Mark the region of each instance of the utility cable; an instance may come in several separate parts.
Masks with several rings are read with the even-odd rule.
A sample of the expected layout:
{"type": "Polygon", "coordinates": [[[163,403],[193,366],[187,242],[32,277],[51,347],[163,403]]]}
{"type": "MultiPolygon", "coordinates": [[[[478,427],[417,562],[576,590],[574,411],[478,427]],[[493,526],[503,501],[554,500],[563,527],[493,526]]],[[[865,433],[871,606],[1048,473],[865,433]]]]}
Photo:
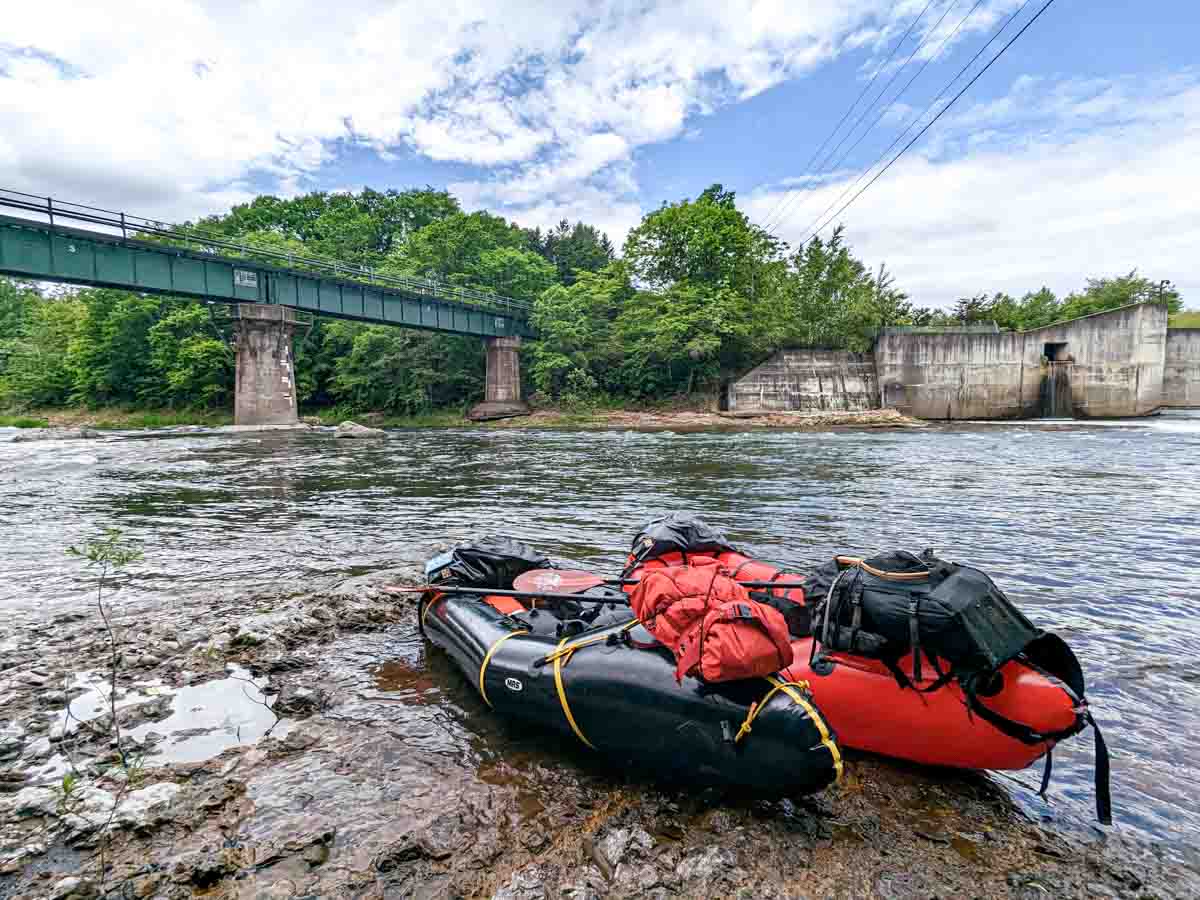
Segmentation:
{"type": "MultiPolygon", "coordinates": [[[[958,32],[985,0],[976,0],[976,2],[950,33],[944,38],[934,53],[925,59],[919,68],[870,125],[841,156],[831,167],[831,171],[837,171],[849,156],[874,128],[878,125],[934,59],[939,56],[946,45],[958,32]]],[[[934,27],[934,31],[941,22],[941,18],[934,27]]]]}
{"type": "Polygon", "coordinates": [[[1024,0],[1020,7],[1014,11],[976,52],[968,62],[946,83],[934,98],[929,101],[919,114],[910,118],[889,145],[839,195],[799,233],[803,234],[809,232],[817,222],[821,221],[825,215],[865,178],[892,150],[918,121],[929,111],[978,59],[983,53],[1007,28],[1023,10],[1031,0],[1024,0]]]}
{"type": "MultiPolygon", "coordinates": [[[[821,161],[817,163],[815,171],[819,173],[827,169],[830,161],[847,140],[882,99],[901,73],[925,44],[929,37],[940,25],[951,8],[957,4],[958,0],[952,0],[935,24],[930,28],[916,45],[902,64],[898,66],[880,92],[862,111],[851,127],[821,161]]],[[[901,42],[905,39],[932,4],[933,0],[929,1],[915,20],[901,42]]],[[[784,209],[803,196],[801,192],[794,192],[783,205],[784,209]]],[[[770,229],[770,234],[774,232],[783,221],[783,211],[781,210],[770,229]]],[[[888,66],[891,56],[877,71],[876,76],[888,66]]],[[[812,169],[811,162],[804,171],[812,169]]]]}
{"type": "MultiPolygon", "coordinates": [[[[817,165],[819,170],[829,169],[830,160],[885,95],[900,74],[908,65],[922,48],[930,36],[935,32],[951,9],[957,4],[957,0],[952,0],[935,23],[926,33],[921,41],[917,43],[904,62],[893,73],[888,82],[868,107],[864,110],[854,125],[843,137],[823,161],[817,165]]],[[[874,122],[863,133],[859,140],[872,130],[874,122]]],[[[836,172],[837,166],[846,157],[842,155],[838,164],[834,164],[831,170],[836,172]]],[[[904,92],[903,88],[893,99],[892,104],[904,92]]]]}
{"type": "MultiPolygon", "coordinates": [[[[854,101],[847,109],[832,131],[828,134],[814,153],[802,171],[808,171],[829,142],[839,130],[854,109],[870,89],[891,60],[900,47],[934,1],[930,0],[921,12],[910,24],[905,32],[893,46],[886,60],[876,70],[873,76],[854,101]]],[[[784,203],[793,192],[788,192],[784,195],[765,219],[762,227],[766,228],[784,203]]]]}
{"type": "Polygon", "coordinates": [[[865,185],[858,191],[835,213],[819,226],[802,242],[801,247],[818,234],[843,212],[864,192],[868,189],[900,159],[908,149],[912,147],[965,93],[1025,32],[1052,4],[1055,0],[1048,0],[1030,19],[944,107],[865,185]]]}

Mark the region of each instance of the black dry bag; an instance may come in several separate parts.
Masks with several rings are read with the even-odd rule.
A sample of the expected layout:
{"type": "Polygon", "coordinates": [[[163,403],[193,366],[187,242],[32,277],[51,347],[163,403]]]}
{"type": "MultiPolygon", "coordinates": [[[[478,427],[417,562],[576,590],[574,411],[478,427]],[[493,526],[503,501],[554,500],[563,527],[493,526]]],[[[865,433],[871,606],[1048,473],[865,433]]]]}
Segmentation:
{"type": "Polygon", "coordinates": [[[507,590],[512,589],[514,579],[526,571],[553,567],[549,558],[523,543],[512,539],[499,537],[487,537],[462,543],[450,551],[433,558],[425,564],[426,579],[432,584],[507,590]]]}

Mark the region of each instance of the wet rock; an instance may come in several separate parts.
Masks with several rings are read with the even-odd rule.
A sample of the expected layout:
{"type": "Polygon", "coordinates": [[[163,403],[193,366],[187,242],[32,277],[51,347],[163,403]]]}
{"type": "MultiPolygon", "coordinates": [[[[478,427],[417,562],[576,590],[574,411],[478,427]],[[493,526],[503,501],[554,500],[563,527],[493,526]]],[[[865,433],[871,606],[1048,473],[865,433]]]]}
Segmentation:
{"type": "Polygon", "coordinates": [[[31,670],[16,674],[13,679],[19,683],[31,687],[41,687],[45,685],[48,677],[31,670]]]}
{"type": "Polygon", "coordinates": [[[0,874],[12,874],[18,871],[35,857],[45,854],[47,849],[46,844],[32,843],[10,852],[5,852],[0,858],[0,874]]]}
{"type": "Polygon", "coordinates": [[[648,862],[640,862],[634,863],[622,862],[616,867],[612,881],[612,890],[619,896],[631,896],[650,891],[659,885],[662,879],[662,874],[656,866],[648,862]]]}
{"type": "Polygon", "coordinates": [[[378,872],[389,872],[404,864],[422,859],[435,860],[443,860],[449,858],[454,852],[456,845],[456,835],[453,824],[442,820],[437,820],[425,828],[397,840],[383,848],[376,856],[373,865],[378,872]]]}
{"type": "Polygon", "coordinates": [[[132,896],[141,900],[154,896],[164,880],[164,874],[155,872],[137,876],[128,882],[128,889],[132,896]]]}
{"type": "Polygon", "coordinates": [[[268,642],[270,634],[250,628],[239,628],[235,625],[235,630],[227,644],[231,649],[255,647],[268,642]]]}
{"type": "Polygon", "coordinates": [[[137,830],[150,828],[168,819],[168,814],[177,796],[181,789],[179,785],[169,782],[162,782],[130,792],[123,798],[113,819],[114,824],[137,830]]]}
{"type": "Polygon", "coordinates": [[[7,817],[14,817],[21,818],[33,816],[45,816],[54,815],[58,808],[61,793],[53,788],[45,787],[26,787],[11,797],[0,803],[0,811],[7,817]]]}
{"type": "Polygon", "coordinates": [[[331,846],[336,836],[336,829],[332,827],[314,829],[305,833],[288,836],[277,843],[269,845],[257,854],[255,864],[257,869],[265,869],[287,859],[298,858],[315,868],[328,860],[331,846]]]}
{"type": "Polygon", "coordinates": [[[62,807],[62,820],[75,834],[86,834],[103,827],[108,823],[115,801],[115,796],[110,792],[88,783],[76,788],[64,799],[62,807]]]}
{"type": "Polygon", "coordinates": [[[727,834],[737,828],[738,822],[734,815],[729,810],[718,808],[709,812],[705,818],[705,827],[714,834],[721,835],[727,834]]]}
{"type": "Polygon", "coordinates": [[[336,438],[366,438],[385,437],[387,432],[382,429],[373,428],[366,426],[360,425],[352,421],[347,420],[339,424],[336,429],[335,434],[336,438]]]}
{"type": "Polygon", "coordinates": [[[492,895],[492,900],[544,900],[548,897],[547,882],[554,877],[554,870],[546,865],[530,865],[513,874],[509,881],[492,895]]]}
{"type": "Polygon", "coordinates": [[[685,882],[690,881],[708,882],[718,878],[726,877],[736,866],[736,855],[731,851],[722,847],[710,846],[683,859],[676,867],[676,875],[685,882]]]}
{"type": "Polygon", "coordinates": [[[92,439],[100,437],[100,432],[85,426],[76,429],[56,427],[25,429],[11,438],[11,442],[17,443],[53,440],[92,439]]]}
{"type": "Polygon", "coordinates": [[[92,880],[78,876],[69,876],[57,882],[53,887],[49,896],[53,900],[90,900],[99,896],[98,888],[92,880]]]}
{"type": "Polygon", "coordinates": [[[11,722],[0,730],[0,760],[9,760],[21,754],[27,735],[26,729],[16,722],[11,722]]]}
{"type": "Polygon", "coordinates": [[[45,707],[59,707],[64,705],[67,701],[67,695],[64,691],[58,690],[46,690],[39,693],[37,700],[38,704],[45,707]]]}
{"type": "Polygon", "coordinates": [[[177,884],[188,884],[201,889],[209,888],[238,871],[242,863],[234,848],[222,848],[218,850],[198,850],[178,856],[170,868],[171,874],[171,881],[177,884]]]}

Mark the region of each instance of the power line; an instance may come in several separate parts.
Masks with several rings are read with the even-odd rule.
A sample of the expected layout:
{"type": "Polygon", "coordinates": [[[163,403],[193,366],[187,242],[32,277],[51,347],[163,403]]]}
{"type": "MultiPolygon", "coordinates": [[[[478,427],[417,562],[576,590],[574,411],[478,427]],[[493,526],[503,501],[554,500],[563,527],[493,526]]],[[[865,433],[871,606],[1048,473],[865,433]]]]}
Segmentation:
{"type": "MultiPolygon", "coordinates": [[[[802,171],[808,171],[829,142],[840,129],[843,124],[885,69],[899,48],[932,4],[933,0],[928,0],[926,6],[916,18],[912,21],[903,35],[897,40],[884,63],[877,68],[873,76],[854,101],[847,109],[835,127],[824,139],[802,171]]],[[[793,192],[787,192],[780,200],[764,220],[765,229],[793,192]]]]}
{"type": "MultiPolygon", "coordinates": [[[[892,99],[871,124],[832,166],[832,171],[837,171],[842,164],[865,138],[882,120],[915,81],[925,70],[933,59],[940,55],[948,41],[954,37],[965,23],[985,0],[976,0],[975,4],[948,35],[942,40],[934,54],[927,58],[899,92],[892,99]]],[[[934,25],[935,30],[942,19],[934,25]]],[[[945,18],[945,12],[941,18],[945,18]]]]}
{"type": "MultiPolygon", "coordinates": [[[[952,8],[957,4],[957,0],[952,0],[935,23],[913,49],[904,62],[893,73],[888,82],[867,108],[863,110],[858,119],[823,161],[818,164],[818,170],[826,169],[831,159],[886,94],[892,85],[940,25],[952,8]]],[[[876,124],[872,123],[860,137],[860,141],[876,124]]],[[[843,155],[831,170],[836,171],[837,165],[847,157],[843,155]]],[[[892,102],[905,92],[902,90],[892,102]]]]}
{"type": "Polygon", "coordinates": [[[1024,0],[1019,8],[1014,11],[976,52],[968,62],[945,84],[934,98],[929,101],[919,114],[909,119],[893,140],[857,178],[842,191],[822,212],[817,215],[801,233],[807,232],[867,176],[879,163],[903,138],[909,131],[929,110],[980,57],[983,53],[1007,28],[1020,14],[1031,0],[1024,0]]]}
{"type": "Polygon", "coordinates": [[[1055,0],[1048,0],[1037,12],[937,114],[932,120],[928,123],[865,185],[848,200],[838,211],[819,226],[802,242],[801,246],[807,243],[851,205],[859,196],[873,185],[914,144],[961,98],[964,94],[1052,4],[1055,0]]]}

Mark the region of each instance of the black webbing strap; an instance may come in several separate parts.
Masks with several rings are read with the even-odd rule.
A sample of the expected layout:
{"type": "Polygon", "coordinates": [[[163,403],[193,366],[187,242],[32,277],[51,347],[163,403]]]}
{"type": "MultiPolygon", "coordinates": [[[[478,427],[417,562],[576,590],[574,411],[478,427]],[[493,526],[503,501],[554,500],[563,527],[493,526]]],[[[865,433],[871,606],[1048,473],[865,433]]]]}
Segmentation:
{"type": "Polygon", "coordinates": [[[1095,783],[1097,818],[1103,824],[1112,825],[1112,806],[1110,776],[1110,762],[1108,749],[1101,732],[1091,713],[1087,712],[1086,719],[1093,728],[1096,754],[1095,759],[1095,783]]]}
{"type": "MultiPolygon", "coordinates": [[[[1111,772],[1109,752],[1100,730],[1091,713],[1086,712],[1083,720],[1093,728],[1095,739],[1094,781],[1097,817],[1101,824],[1112,825],[1111,782],[1111,772]]],[[[1080,729],[1075,727],[1052,733],[1042,734],[1021,723],[1016,722],[996,713],[978,700],[972,691],[968,696],[969,708],[990,724],[1006,735],[1027,744],[1038,744],[1048,741],[1056,741],[1077,733],[1080,729]]],[[[1048,787],[1052,762],[1048,757],[1040,793],[1044,796],[1048,787]]]]}
{"type": "Polygon", "coordinates": [[[909,635],[913,661],[912,670],[914,683],[922,680],[921,655],[918,618],[919,610],[919,594],[913,594],[909,601],[909,635]]]}
{"type": "Polygon", "coordinates": [[[1038,794],[1043,800],[1047,799],[1046,794],[1050,783],[1053,765],[1053,749],[1049,749],[1046,754],[1046,761],[1040,787],[1038,794]]]}

